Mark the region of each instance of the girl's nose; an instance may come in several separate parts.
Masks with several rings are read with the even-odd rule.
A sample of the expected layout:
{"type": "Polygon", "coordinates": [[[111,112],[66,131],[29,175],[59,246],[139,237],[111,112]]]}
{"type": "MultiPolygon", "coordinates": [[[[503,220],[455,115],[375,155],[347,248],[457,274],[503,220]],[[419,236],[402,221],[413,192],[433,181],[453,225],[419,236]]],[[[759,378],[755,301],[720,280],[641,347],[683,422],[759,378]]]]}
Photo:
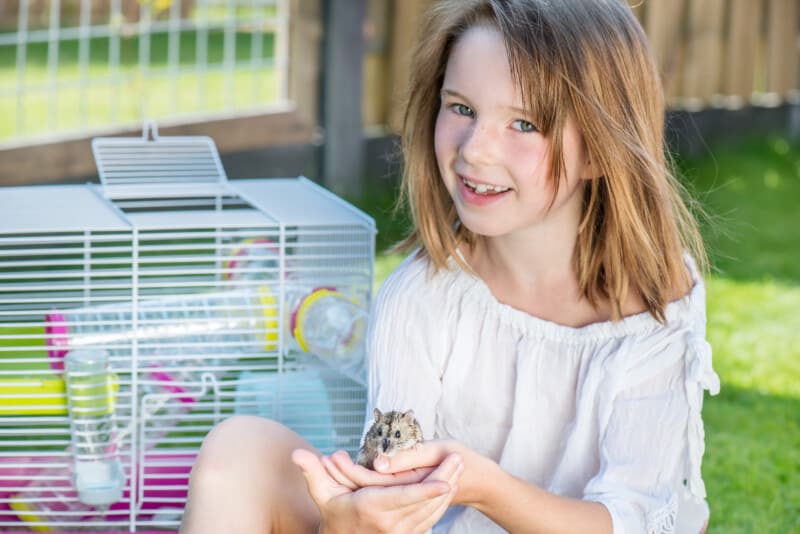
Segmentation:
{"type": "Polygon", "coordinates": [[[472,165],[485,165],[491,163],[494,156],[496,140],[496,133],[488,126],[479,122],[475,122],[471,127],[465,130],[460,141],[459,151],[461,156],[465,163],[472,165]]]}

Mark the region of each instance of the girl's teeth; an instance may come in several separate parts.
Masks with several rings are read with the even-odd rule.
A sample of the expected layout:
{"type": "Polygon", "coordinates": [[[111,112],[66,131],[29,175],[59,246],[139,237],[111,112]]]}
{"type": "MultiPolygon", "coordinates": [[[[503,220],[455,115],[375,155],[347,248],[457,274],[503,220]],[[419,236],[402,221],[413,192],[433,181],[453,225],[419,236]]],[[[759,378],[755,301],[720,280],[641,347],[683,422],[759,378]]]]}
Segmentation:
{"type": "Polygon", "coordinates": [[[465,183],[477,193],[480,194],[486,194],[489,192],[493,192],[498,193],[507,191],[509,189],[506,187],[489,185],[485,184],[475,184],[465,179],[465,183]]]}

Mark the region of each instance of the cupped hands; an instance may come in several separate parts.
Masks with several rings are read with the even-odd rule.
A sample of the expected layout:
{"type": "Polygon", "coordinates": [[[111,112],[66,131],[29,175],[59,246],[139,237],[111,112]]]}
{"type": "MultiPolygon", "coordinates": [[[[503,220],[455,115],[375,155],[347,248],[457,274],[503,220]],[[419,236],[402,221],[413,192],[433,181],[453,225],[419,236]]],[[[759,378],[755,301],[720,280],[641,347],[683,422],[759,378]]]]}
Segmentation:
{"type": "Polygon", "coordinates": [[[458,483],[463,470],[463,462],[460,454],[454,453],[440,457],[437,463],[430,462],[428,455],[420,458],[425,465],[411,466],[401,471],[378,473],[353,463],[344,451],[321,457],[307,450],[298,449],[293,452],[292,460],[301,470],[306,480],[310,495],[319,508],[322,518],[321,532],[328,534],[342,532],[425,532],[437,522],[452,502],[458,490],[458,483]]]}

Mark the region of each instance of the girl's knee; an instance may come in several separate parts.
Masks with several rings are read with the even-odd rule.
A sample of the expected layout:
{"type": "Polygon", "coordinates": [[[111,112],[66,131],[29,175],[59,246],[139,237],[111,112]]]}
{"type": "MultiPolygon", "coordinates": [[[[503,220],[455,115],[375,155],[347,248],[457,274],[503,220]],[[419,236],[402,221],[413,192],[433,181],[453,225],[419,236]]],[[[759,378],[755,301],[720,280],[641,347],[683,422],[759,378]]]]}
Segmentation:
{"type": "Polygon", "coordinates": [[[284,461],[295,447],[310,447],[302,438],[282,424],[272,420],[253,416],[233,416],[216,425],[209,433],[204,440],[195,463],[195,470],[228,472],[243,467],[251,472],[255,469],[268,468],[273,460],[284,461]]]}

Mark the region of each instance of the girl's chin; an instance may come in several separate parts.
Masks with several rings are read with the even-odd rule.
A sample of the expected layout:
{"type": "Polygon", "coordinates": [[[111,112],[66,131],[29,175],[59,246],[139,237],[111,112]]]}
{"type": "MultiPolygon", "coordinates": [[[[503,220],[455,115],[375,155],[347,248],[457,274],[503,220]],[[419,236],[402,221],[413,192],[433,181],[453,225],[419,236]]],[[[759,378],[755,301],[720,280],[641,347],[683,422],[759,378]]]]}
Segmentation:
{"type": "Polygon", "coordinates": [[[507,234],[508,230],[498,225],[496,220],[494,221],[481,220],[479,218],[459,213],[459,218],[462,225],[472,233],[478,236],[490,238],[493,237],[497,237],[507,234]]]}

